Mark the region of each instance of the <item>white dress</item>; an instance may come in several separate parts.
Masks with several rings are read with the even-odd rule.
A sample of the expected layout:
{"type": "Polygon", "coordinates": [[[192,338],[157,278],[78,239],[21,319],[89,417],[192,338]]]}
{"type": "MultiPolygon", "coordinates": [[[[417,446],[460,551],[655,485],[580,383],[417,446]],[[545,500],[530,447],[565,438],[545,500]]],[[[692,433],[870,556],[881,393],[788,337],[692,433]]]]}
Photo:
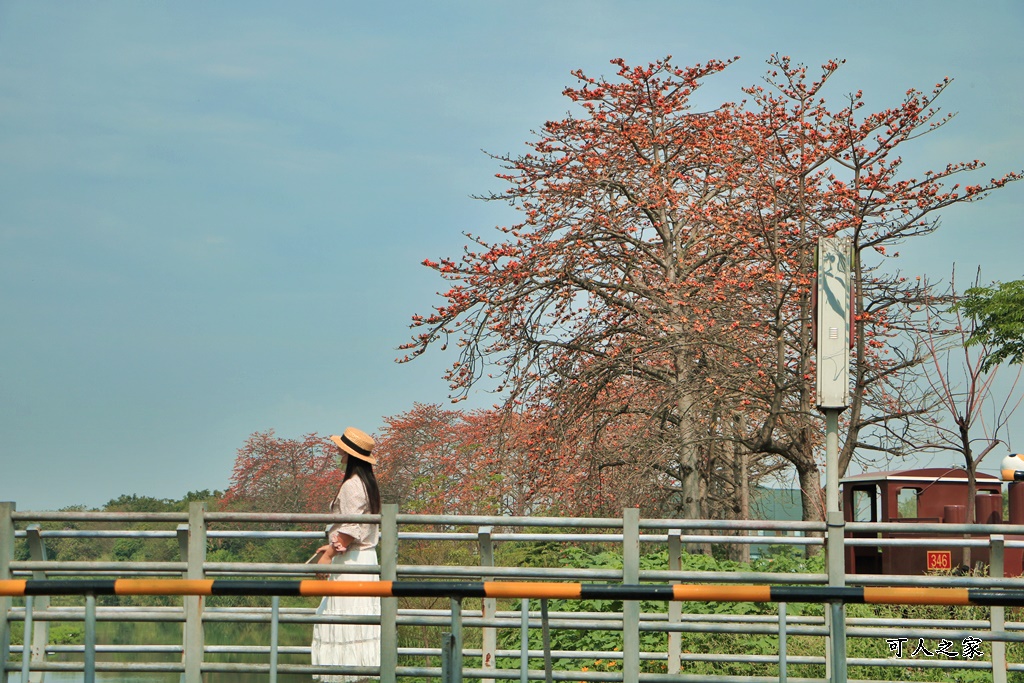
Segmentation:
{"type": "MultiPolygon", "coordinates": [[[[371,616],[377,624],[314,624],[311,652],[312,665],[380,667],[380,599],[376,597],[329,596],[324,598],[318,613],[335,616],[371,616]]],[[[355,538],[344,553],[334,555],[331,565],[378,565],[375,548],[380,534],[376,524],[336,524],[328,527],[328,534],[340,532],[355,538]]],[[[369,503],[363,483],[356,477],[352,477],[343,483],[337,496],[331,504],[331,512],[338,514],[370,514],[369,503]]],[[[345,683],[367,678],[367,675],[317,674],[314,679],[331,683],[345,683]]],[[[377,581],[380,576],[370,573],[362,574],[343,573],[330,575],[331,581],[377,581]]]]}

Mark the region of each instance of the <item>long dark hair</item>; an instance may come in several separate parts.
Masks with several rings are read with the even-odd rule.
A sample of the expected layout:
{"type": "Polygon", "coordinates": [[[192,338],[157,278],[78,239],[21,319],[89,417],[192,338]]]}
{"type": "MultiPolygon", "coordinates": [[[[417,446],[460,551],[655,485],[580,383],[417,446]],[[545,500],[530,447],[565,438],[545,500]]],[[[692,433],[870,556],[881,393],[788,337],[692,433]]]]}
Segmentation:
{"type": "Polygon", "coordinates": [[[347,463],[343,482],[354,476],[359,478],[362,482],[366,491],[370,509],[370,514],[379,514],[381,510],[381,499],[377,482],[373,470],[372,465],[368,462],[350,455],[347,458],[347,463]]]}

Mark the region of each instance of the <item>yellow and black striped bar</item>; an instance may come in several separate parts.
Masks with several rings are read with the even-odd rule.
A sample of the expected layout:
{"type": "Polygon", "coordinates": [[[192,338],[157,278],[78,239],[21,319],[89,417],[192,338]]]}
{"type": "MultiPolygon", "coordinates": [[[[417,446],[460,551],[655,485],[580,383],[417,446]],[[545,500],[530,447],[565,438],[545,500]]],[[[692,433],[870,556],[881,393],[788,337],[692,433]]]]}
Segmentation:
{"type": "Polygon", "coordinates": [[[819,586],[652,584],[641,585],[540,582],[487,581],[483,582],[405,581],[236,580],[122,579],[29,580],[0,580],[0,596],[71,595],[174,595],[318,596],[419,597],[588,599],[723,602],[755,602],[907,604],[1011,606],[1024,606],[1024,589],[933,588],[921,587],[841,587],[819,586]]]}

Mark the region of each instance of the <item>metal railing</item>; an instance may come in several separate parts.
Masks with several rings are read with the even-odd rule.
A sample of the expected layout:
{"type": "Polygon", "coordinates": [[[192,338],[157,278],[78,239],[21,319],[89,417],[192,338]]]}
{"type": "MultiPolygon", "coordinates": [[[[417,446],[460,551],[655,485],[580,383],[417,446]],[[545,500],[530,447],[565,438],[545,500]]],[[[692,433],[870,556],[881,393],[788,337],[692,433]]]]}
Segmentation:
{"type": "MultiPolygon", "coordinates": [[[[308,657],[309,647],[280,646],[276,630],[282,624],[308,624],[331,620],[311,607],[281,607],[276,598],[270,607],[210,607],[201,596],[184,596],[179,607],[122,607],[54,605],[43,595],[24,597],[24,604],[0,595],[0,656],[5,674],[20,672],[25,680],[42,681],[47,671],[149,671],[181,674],[185,683],[200,683],[203,673],[223,672],[281,674],[345,673],[380,676],[382,683],[392,683],[400,677],[443,678],[458,670],[460,677],[492,681],[506,679],[677,683],[690,680],[686,668],[701,663],[775,666],[775,676],[700,676],[700,680],[792,680],[788,670],[795,665],[825,666],[827,679],[844,680],[847,666],[985,669],[1004,682],[1008,671],[1024,671],[1024,664],[1005,662],[1005,643],[1024,642],[1024,624],[1006,622],[1003,607],[993,606],[988,620],[930,619],[894,624],[890,620],[839,616],[794,616],[781,601],[775,614],[689,614],[683,602],[669,602],[666,611],[643,613],[639,600],[624,600],[617,612],[557,612],[546,601],[499,610],[497,598],[482,597],[479,609],[469,609],[453,597],[446,609],[400,609],[397,597],[383,597],[380,619],[382,638],[380,671],[280,663],[282,655],[308,657]],[[837,667],[833,648],[820,648],[824,655],[793,655],[789,646],[793,637],[840,640],[863,638],[915,642],[920,638],[951,640],[973,638],[991,644],[991,658],[981,661],[881,657],[846,659],[837,667]],[[48,642],[50,621],[90,621],[167,622],[184,624],[181,645],[112,645],[94,642],[95,628],[82,646],[58,646],[48,642]],[[763,634],[777,638],[778,653],[682,652],[683,635],[692,634],[763,634]],[[206,625],[222,623],[267,623],[272,631],[267,645],[209,645],[204,636],[206,625]],[[620,650],[552,650],[551,634],[560,630],[614,631],[622,635],[620,650]],[[398,647],[399,627],[446,627],[438,647],[398,647]],[[141,657],[174,656],[178,661],[115,662],[94,660],[113,651],[141,657]],[[666,633],[667,645],[662,652],[642,649],[642,635],[666,633]],[[498,632],[519,629],[519,649],[498,649],[498,632]],[[263,662],[208,662],[207,655],[249,655],[264,658],[263,662]],[[11,623],[23,622],[27,648],[11,644],[11,623]],[[585,671],[583,664],[597,660],[616,662],[616,671],[585,671]],[[463,647],[462,629],[479,630],[479,646],[463,647]],[[581,664],[563,672],[552,669],[558,659],[581,664]],[[663,663],[665,673],[640,673],[654,663],[663,663]],[[530,646],[529,635],[540,630],[542,647],[530,646]],[[52,654],[82,656],[74,661],[51,661],[52,654]],[[518,668],[499,668],[499,661],[518,662],[518,668]],[[463,658],[479,661],[479,666],[462,666],[463,658]],[[530,669],[531,662],[541,661],[544,669],[530,669]]],[[[522,580],[598,582],[632,585],[659,583],[768,584],[779,586],[927,586],[1024,589],[1021,578],[998,578],[1003,547],[1024,547],[1024,542],[1003,537],[1024,534],[1024,526],[939,525],[914,530],[963,539],[965,533],[988,534],[993,576],[874,576],[836,575],[834,561],[823,574],[683,571],[681,560],[685,544],[759,544],[844,547],[843,525],[796,522],[729,522],[702,520],[641,520],[636,510],[626,510],[622,518],[491,517],[404,515],[387,505],[379,516],[275,515],[214,512],[195,502],[186,513],[20,512],[10,503],[0,503],[0,581],[23,578],[39,581],[105,576],[230,580],[237,577],[310,578],[315,571],[344,572],[345,568],[282,563],[231,563],[207,561],[208,544],[221,538],[288,539],[312,544],[322,538],[321,532],[265,530],[269,524],[321,524],[337,521],[373,521],[381,524],[380,566],[373,570],[385,581],[485,581],[522,580]],[[621,547],[622,569],[495,566],[495,544],[506,543],[603,543],[621,547]],[[46,543],[63,538],[176,539],[181,561],[155,562],[48,561],[46,543]],[[468,566],[398,564],[400,545],[434,541],[471,542],[479,564],[468,566]],[[166,525],[168,529],[43,529],[42,524],[116,525],[139,522],[166,525]],[[668,548],[666,569],[641,569],[641,545],[668,548]],[[253,529],[219,528],[227,525],[253,525],[253,529]],[[803,535],[764,537],[762,533],[803,535]]],[[[849,531],[885,531],[881,524],[849,524],[849,531]]],[[[881,545],[885,539],[845,539],[845,544],[881,545]]]]}

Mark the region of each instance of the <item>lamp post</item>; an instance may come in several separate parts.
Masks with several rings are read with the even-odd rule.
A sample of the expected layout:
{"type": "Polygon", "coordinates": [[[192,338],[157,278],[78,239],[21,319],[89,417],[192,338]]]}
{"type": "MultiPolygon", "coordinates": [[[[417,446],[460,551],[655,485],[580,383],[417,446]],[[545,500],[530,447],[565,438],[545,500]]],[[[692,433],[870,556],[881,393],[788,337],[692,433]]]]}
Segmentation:
{"type": "MultiPolygon", "coordinates": [[[[816,404],[826,418],[826,507],[828,576],[830,586],[845,585],[844,522],[839,502],[839,416],[849,405],[849,372],[852,329],[850,317],[852,282],[852,241],[848,238],[821,238],[818,243],[815,323],[816,337],[816,404]]],[[[845,625],[845,610],[842,602],[831,602],[829,613],[829,672],[832,683],[844,683],[847,679],[845,625]]]]}

